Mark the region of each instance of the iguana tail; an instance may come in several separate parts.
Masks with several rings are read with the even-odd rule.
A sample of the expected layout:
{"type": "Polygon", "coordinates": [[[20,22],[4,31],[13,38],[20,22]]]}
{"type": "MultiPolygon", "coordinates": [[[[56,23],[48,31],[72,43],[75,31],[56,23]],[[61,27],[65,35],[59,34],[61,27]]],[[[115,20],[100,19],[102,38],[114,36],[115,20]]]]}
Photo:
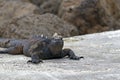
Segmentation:
{"type": "Polygon", "coordinates": [[[8,49],[6,48],[0,48],[0,54],[7,54],[8,53],[8,49]]]}

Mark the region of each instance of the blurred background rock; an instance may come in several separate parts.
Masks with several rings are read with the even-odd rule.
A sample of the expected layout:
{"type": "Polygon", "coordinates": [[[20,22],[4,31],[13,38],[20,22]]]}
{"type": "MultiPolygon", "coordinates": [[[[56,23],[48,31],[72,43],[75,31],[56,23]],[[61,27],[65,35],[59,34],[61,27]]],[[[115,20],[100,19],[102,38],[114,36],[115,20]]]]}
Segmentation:
{"type": "Polygon", "coordinates": [[[50,36],[54,34],[56,32],[60,34],[64,37],[74,36],[77,35],[81,35],[86,34],[99,32],[113,30],[120,29],[120,1],[118,0],[0,0],[0,37],[17,38],[27,38],[33,35],[39,35],[44,34],[48,36],[50,36]]]}

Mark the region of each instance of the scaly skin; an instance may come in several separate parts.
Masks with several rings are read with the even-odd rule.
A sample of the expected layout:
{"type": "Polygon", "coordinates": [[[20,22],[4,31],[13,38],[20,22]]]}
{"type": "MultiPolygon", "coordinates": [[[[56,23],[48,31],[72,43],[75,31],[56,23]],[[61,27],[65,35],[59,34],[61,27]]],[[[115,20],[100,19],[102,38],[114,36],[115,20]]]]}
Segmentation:
{"type": "Polygon", "coordinates": [[[64,41],[63,42],[62,38],[47,38],[43,36],[42,37],[40,36],[35,37],[37,36],[33,37],[29,39],[23,39],[19,40],[11,39],[0,39],[0,47],[5,48],[7,49],[0,51],[0,53],[6,53],[15,55],[20,54],[24,54],[26,56],[31,57],[31,60],[27,61],[29,62],[37,64],[38,63],[42,62],[42,59],[49,59],[62,58],[66,56],[67,56],[71,59],[76,60],[80,60],[78,59],[83,58],[85,57],[80,57],[76,56],[72,50],[70,49],[63,49],[64,41]]]}

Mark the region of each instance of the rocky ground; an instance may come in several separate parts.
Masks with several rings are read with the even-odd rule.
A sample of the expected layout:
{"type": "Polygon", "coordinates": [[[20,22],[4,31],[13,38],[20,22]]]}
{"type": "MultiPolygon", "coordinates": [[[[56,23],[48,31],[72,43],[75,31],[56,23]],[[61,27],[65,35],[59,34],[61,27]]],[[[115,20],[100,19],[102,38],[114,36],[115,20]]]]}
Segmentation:
{"type": "Polygon", "coordinates": [[[120,30],[116,31],[106,32],[101,33],[86,35],[82,36],[78,36],[67,38],[64,39],[65,43],[65,45],[64,47],[70,48],[79,56],[83,56],[86,58],[79,61],[70,60],[66,58],[61,59],[45,60],[44,59],[44,63],[41,63],[37,65],[29,64],[28,64],[25,62],[31,58],[27,57],[26,57],[22,55],[16,55],[16,56],[5,54],[0,54],[0,80],[42,80],[84,80],[120,80],[120,38],[120,30]]]}
{"type": "Polygon", "coordinates": [[[61,34],[63,35],[61,36],[67,37],[71,36],[78,35],[93,33],[105,31],[112,30],[120,29],[120,1],[118,0],[0,0],[0,37],[6,37],[13,38],[13,36],[16,38],[26,38],[29,36],[38,34],[38,35],[42,34],[40,33],[50,36],[54,33],[57,32],[61,34]],[[51,16],[52,14],[52,18],[51,16]]]}

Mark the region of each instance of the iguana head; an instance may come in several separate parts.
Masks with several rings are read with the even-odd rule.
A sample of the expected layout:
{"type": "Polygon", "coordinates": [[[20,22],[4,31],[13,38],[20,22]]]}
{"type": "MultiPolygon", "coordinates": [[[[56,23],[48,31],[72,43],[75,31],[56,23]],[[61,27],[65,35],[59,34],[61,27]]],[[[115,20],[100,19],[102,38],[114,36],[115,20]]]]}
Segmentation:
{"type": "Polygon", "coordinates": [[[62,36],[60,35],[57,34],[59,33],[54,33],[52,37],[52,38],[57,39],[62,39],[62,36]]]}
{"type": "Polygon", "coordinates": [[[63,45],[63,40],[62,36],[57,34],[58,33],[55,33],[52,38],[50,43],[54,45],[55,46],[59,46],[63,45]]]}
{"type": "Polygon", "coordinates": [[[64,44],[63,40],[61,36],[55,33],[53,37],[52,36],[51,41],[48,46],[51,52],[55,55],[59,54],[62,50],[64,44]]]}

